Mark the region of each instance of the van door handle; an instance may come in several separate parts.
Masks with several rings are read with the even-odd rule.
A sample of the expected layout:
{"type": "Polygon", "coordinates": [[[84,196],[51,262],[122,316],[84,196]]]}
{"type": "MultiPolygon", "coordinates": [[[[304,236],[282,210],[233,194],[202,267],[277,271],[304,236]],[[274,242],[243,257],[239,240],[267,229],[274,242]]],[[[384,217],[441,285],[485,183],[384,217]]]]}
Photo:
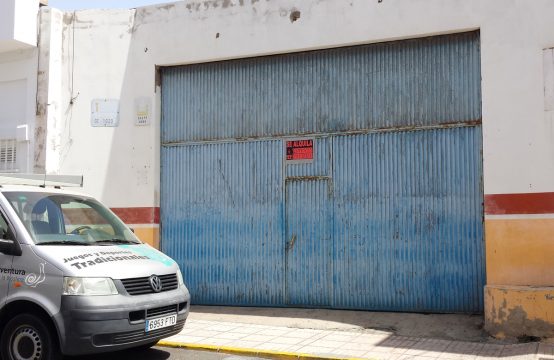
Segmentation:
{"type": "Polygon", "coordinates": [[[288,249],[291,250],[293,249],[297,236],[294,233],[291,239],[288,244],[288,249]]]}

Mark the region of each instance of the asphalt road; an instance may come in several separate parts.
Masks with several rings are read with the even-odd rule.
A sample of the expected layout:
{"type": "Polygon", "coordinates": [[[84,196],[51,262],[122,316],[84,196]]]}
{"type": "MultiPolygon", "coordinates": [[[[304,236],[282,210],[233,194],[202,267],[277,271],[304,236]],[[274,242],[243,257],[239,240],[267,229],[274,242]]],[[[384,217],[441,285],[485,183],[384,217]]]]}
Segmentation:
{"type": "Polygon", "coordinates": [[[120,360],[124,359],[143,360],[165,360],[169,359],[180,360],[248,360],[262,360],[259,358],[234,355],[205,351],[196,351],[163,347],[156,347],[146,350],[130,350],[105,354],[91,356],[65,357],[64,360],[94,360],[98,359],[107,360],[120,360]]]}

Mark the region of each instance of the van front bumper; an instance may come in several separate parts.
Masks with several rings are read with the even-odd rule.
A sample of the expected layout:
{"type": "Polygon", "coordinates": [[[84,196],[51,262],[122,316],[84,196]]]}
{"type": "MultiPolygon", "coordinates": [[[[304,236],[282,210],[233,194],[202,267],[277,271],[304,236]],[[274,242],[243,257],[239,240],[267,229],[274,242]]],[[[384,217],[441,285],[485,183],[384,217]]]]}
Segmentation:
{"type": "Polygon", "coordinates": [[[61,310],[54,318],[57,324],[60,337],[61,351],[66,355],[82,355],[121,350],[148,344],[179,333],[184,325],[190,309],[190,296],[186,288],[179,288],[175,290],[160,293],[134,296],[124,295],[102,296],[62,296],[61,310]],[[170,315],[177,314],[177,321],[175,325],[145,332],[146,320],[170,315]]]}

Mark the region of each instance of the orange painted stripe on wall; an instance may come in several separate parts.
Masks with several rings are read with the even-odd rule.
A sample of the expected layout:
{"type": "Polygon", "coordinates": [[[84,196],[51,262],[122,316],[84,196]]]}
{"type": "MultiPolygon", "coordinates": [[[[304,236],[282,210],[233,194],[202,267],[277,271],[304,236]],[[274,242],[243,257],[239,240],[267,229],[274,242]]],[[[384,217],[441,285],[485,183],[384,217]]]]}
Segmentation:
{"type": "Polygon", "coordinates": [[[487,285],[548,286],[554,284],[553,258],[554,250],[554,242],[551,237],[554,232],[554,219],[487,219],[485,223],[487,285]]]}
{"type": "Polygon", "coordinates": [[[530,193],[508,194],[495,194],[485,195],[485,214],[490,215],[530,214],[550,214],[554,213],[554,192],[546,192],[544,193],[530,193]]]}
{"type": "Polygon", "coordinates": [[[128,208],[110,208],[121,220],[127,224],[160,224],[160,207],[130,207],[128,208]]]}

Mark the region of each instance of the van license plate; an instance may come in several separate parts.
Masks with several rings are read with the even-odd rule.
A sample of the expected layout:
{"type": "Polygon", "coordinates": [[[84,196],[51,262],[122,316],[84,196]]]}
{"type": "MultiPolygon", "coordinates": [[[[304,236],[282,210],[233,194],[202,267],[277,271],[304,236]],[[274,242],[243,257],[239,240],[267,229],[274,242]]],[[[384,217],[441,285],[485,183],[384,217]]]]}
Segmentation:
{"type": "Polygon", "coordinates": [[[176,324],[177,320],[177,315],[170,315],[168,316],[146,320],[145,328],[145,332],[148,332],[154,330],[171,326],[176,324]]]}

